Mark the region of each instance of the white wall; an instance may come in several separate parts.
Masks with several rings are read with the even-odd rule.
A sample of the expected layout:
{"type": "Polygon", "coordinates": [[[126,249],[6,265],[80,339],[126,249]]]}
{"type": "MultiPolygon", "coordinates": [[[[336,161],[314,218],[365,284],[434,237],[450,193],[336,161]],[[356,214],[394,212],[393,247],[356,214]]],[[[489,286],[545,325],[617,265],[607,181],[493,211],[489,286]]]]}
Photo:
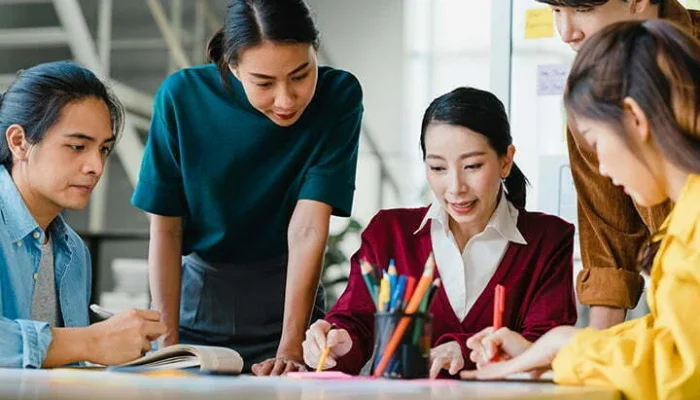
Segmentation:
{"type": "Polygon", "coordinates": [[[406,122],[405,128],[408,148],[411,181],[405,201],[407,205],[422,205],[431,200],[431,196],[420,196],[427,191],[424,167],[419,150],[420,127],[424,111],[433,99],[460,86],[471,86],[486,90],[490,90],[491,34],[491,12],[493,0],[468,1],[464,0],[405,0],[406,7],[404,31],[405,62],[406,68],[405,85],[407,93],[405,108],[406,122]]]}
{"type": "MultiPolygon", "coordinates": [[[[401,178],[405,154],[402,148],[402,102],[404,97],[403,84],[403,0],[309,0],[309,4],[315,14],[321,34],[321,45],[334,67],[349,70],[357,76],[363,86],[365,113],[364,122],[378,144],[385,162],[389,165],[395,177],[401,178]]],[[[369,152],[370,148],[364,139],[361,143],[357,179],[357,188],[353,214],[365,225],[378,209],[378,162],[369,152]]],[[[384,206],[396,205],[396,199],[386,199],[391,202],[384,206]]]]}

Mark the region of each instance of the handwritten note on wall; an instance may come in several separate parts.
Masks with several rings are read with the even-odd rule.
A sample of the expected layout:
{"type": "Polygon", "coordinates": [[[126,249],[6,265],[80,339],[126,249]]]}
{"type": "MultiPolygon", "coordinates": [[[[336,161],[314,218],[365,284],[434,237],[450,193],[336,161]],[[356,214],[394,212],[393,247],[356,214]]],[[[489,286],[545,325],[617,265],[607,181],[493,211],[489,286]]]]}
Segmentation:
{"type": "Polygon", "coordinates": [[[533,9],[526,10],[525,37],[527,39],[550,38],[554,36],[554,24],[552,12],[550,8],[539,8],[533,9]]]}
{"type": "Polygon", "coordinates": [[[537,96],[559,95],[563,94],[570,67],[566,64],[555,64],[553,65],[539,65],[537,71],[537,96]]]}

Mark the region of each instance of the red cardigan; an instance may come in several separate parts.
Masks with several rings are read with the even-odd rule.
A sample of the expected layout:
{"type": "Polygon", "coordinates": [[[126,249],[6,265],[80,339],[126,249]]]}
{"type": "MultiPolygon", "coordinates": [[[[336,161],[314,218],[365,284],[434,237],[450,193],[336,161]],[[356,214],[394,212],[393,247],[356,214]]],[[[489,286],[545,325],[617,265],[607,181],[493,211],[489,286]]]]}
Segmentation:
{"type": "MultiPolygon", "coordinates": [[[[553,327],[575,323],[577,318],[573,285],[573,248],[574,226],[555,216],[530,212],[520,209],[517,226],[528,245],[509,243],[501,262],[487,285],[463,321],[459,321],[452,308],[443,287],[439,289],[429,310],[433,315],[433,347],[453,340],[460,344],[466,368],[473,368],[465,341],[471,336],[492,324],[494,291],[497,284],[506,286],[506,307],[503,316],[503,325],[520,333],[530,341],[534,341],[553,327]]],[[[352,257],[349,281],[346,289],[325,319],[350,333],[353,343],[351,351],[339,359],[336,369],[357,375],[372,353],[375,306],[361,275],[359,263],[362,258],[385,269],[390,259],[394,257],[399,274],[420,278],[427,258],[432,249],[430,222],[414,235],[429,208],[381,210],[372,220],[363,233],[361,247],[352,257]]]]}

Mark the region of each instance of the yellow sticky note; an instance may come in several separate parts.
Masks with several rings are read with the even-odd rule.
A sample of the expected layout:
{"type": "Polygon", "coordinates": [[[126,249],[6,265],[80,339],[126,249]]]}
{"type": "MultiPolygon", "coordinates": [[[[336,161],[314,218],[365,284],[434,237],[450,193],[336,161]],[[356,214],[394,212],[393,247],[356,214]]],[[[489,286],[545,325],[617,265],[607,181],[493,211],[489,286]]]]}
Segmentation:
{"type": "Polygon", "coordinates": [[[525,34],[525,38],[528,39],[549,38],[554,36],[554,27],[553,14],[550,8],[539,8],[537,9],[530,9],[526,11],[525,34]]]}
{"type": "Polygon", "coordinates": [[[687,5],[687,7],[691,9],[700,10],[700,0],[688,0],[687,5]]]}

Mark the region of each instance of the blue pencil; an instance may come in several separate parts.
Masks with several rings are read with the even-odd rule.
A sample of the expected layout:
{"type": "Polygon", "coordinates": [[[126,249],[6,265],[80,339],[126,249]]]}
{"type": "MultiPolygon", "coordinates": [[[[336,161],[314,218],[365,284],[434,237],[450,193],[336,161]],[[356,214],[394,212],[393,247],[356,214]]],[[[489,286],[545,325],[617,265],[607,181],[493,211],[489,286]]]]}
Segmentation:
{"type": "Polygon", "coordinates": [[[390,283],[390,293],[392,293],[393,294],[396,288],[397,282],[397,268],[396,268],[394,259],[390,259],[389,263],[388,272],[389,279],[390,283]]]}
{"type": "Polygon", "coordinates": [[[393,312],[397,311],[401,306],[402,301],[404,292],[406,287],[407,277],[402,274],[398,279],[394,292],[392,293],[390,305],[390,311],[393,312]]]}

